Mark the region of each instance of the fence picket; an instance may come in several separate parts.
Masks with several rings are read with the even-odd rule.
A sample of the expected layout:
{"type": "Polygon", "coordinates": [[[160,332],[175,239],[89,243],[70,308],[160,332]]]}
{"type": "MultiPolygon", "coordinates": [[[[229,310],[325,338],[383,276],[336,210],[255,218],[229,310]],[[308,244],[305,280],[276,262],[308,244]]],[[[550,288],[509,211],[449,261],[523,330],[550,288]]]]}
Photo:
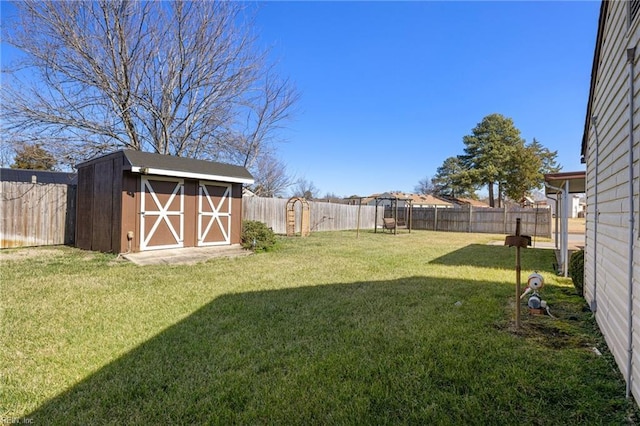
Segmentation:
{"type": "Polygon", "coordinates": [[[73,242],[74,229],[69,229],[75,222],[75,203],[68,203],[69,193],[75,194],[75,186],[64,184],[40,184],[2,181],[0,204],[0,212],[2,216],[0,232],[1,248],[54,245],[68,244],[73,242]]]}

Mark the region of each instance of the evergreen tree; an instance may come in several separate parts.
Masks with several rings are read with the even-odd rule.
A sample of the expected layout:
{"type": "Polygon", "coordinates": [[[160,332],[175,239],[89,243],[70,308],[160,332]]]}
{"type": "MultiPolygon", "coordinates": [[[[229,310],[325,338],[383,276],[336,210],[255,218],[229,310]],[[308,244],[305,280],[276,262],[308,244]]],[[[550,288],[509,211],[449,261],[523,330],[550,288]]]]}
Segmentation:
{"type": "Polygon", "coordinates": [[[461,161],[460,157],[448,157],[437,170],[435,175],[432,180],[433,188],[433,194],[438,195],[452,197],[460,197],[477,198],[475,191],[475,187],[473,173],[465,168],[461,161]]]}
{"type": "Polygon", "coordinates": [[[487,116],[472,130],[472,134],[463,137],[465,155],[460,156],[461,163],[464,168],[473,172],[470,176],[474,179],[474,183],[478,185],[487,185],[490,205],[495,206],[494,186],[498,184],[498,208],[500,204],[501,196],[504,190],[503,186],[514,172],[514,159],[516,152],[524,146],[524,142],[520,136],[520,132],[515,126],[512,119],[495,113],[487,116]]]}
{"type": "Polygon", "coordinates": [[[551,151],[540,143],[534,138],[530,144],[517,147],[512,158],[512,169],[504,184],[505,194],[513,200],[518,201],[533,190],[541,188],[544,181],[544,174],[549,173],[555,173],[559,171],[561,167],[556,163],[557,151],[551,151]]]}

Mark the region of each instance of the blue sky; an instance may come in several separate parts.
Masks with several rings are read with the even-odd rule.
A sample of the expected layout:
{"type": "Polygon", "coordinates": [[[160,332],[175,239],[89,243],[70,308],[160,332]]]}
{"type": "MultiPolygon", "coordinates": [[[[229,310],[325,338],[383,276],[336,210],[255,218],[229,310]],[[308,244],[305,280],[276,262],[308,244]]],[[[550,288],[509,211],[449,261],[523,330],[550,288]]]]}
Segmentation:
{"type": "MultiPolygon", "coordinates": [[[[269,47],[280,73],[291,78],[301,94],[297,115],[280,134],[288,141],[278,146],[278,155],[286,165],[288,174],[313,182],[320,194],[333,193],[340,196],[363,195],[394,190],[412,192],[419,180],[433,176],[445,158],[463,153],[462,139],[488,114],[499,113],[512,118],[526,140],[536,139],[551,150],[556,150],[564,171],[585,170],[580,161],[580,146],[584,124],[600,2],[595,1],[441,2],[423,1],[393,2],[336,1],[292,2],[257,2],[256,32],[262,45],[269,47]]],[[[8,13],[8,4],[1,0],[2,13],[8,13]]]]}
{"type": "Polygon", "coordinates": [[[314,183],[321,195],[330,192],[340,196],[363,195],[392,190],[412,191],[420,179],[432,175],[447,157],[462,154],[462,139],[488,114],[499,113],[512,118],[526,140],[536,139],[552,150],[556,150],[564,171],[584,170],[580,160],[580,146],[584,124],[600,2],[476,2],[260,2],[256,24],[261,43],[271,47],[271,55],[278,60],[279,71],[294,80],[302,95],[297,114],[282,134],[288,141],[278,146],[279,157],[286,163],[288,172],[314,183]]]}

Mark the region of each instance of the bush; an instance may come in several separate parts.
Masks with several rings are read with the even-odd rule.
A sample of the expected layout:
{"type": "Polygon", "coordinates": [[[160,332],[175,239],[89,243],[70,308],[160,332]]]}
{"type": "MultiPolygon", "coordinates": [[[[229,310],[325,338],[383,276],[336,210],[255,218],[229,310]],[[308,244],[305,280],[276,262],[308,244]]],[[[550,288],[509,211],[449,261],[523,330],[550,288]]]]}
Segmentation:
{"type": "Polygon", "coordinates": [[[245,249],[250,249],[254,251],[268,251],[274,247],[276,243],[276,236],[272,229],[267,227],[264,223],[257,221],[243,221],[241,243],[245,249]]]}
{"type": "Polygon", "coordinates": [[[572,253],[569,263],[568,272],[579,295],[583,297],[584,277],[584,250],[580,250],[572,253]]]}

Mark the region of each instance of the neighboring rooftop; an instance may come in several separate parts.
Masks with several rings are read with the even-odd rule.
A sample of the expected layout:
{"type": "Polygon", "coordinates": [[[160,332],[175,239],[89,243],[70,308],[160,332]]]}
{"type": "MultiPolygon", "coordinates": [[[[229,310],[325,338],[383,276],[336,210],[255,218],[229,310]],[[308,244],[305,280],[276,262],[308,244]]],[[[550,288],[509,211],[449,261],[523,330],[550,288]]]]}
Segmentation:
{"type": "Polygon", "coordinates": [[[448,201],[438,197],[428,194],[401,193],[390,193],[391,196],[394,196],[400,199],[412,200],[411,201],[413,205],[422,205],[445,206],[450,206],[453,204],[448,201]]]}
{"type": "Polygon", "coordinates": [[[77,185],[77,173],[72,173],[37,170],[2,168],[0,171],[0,181],[7,182],[39,183],[46,184],[66,184],[77,185]]]}

